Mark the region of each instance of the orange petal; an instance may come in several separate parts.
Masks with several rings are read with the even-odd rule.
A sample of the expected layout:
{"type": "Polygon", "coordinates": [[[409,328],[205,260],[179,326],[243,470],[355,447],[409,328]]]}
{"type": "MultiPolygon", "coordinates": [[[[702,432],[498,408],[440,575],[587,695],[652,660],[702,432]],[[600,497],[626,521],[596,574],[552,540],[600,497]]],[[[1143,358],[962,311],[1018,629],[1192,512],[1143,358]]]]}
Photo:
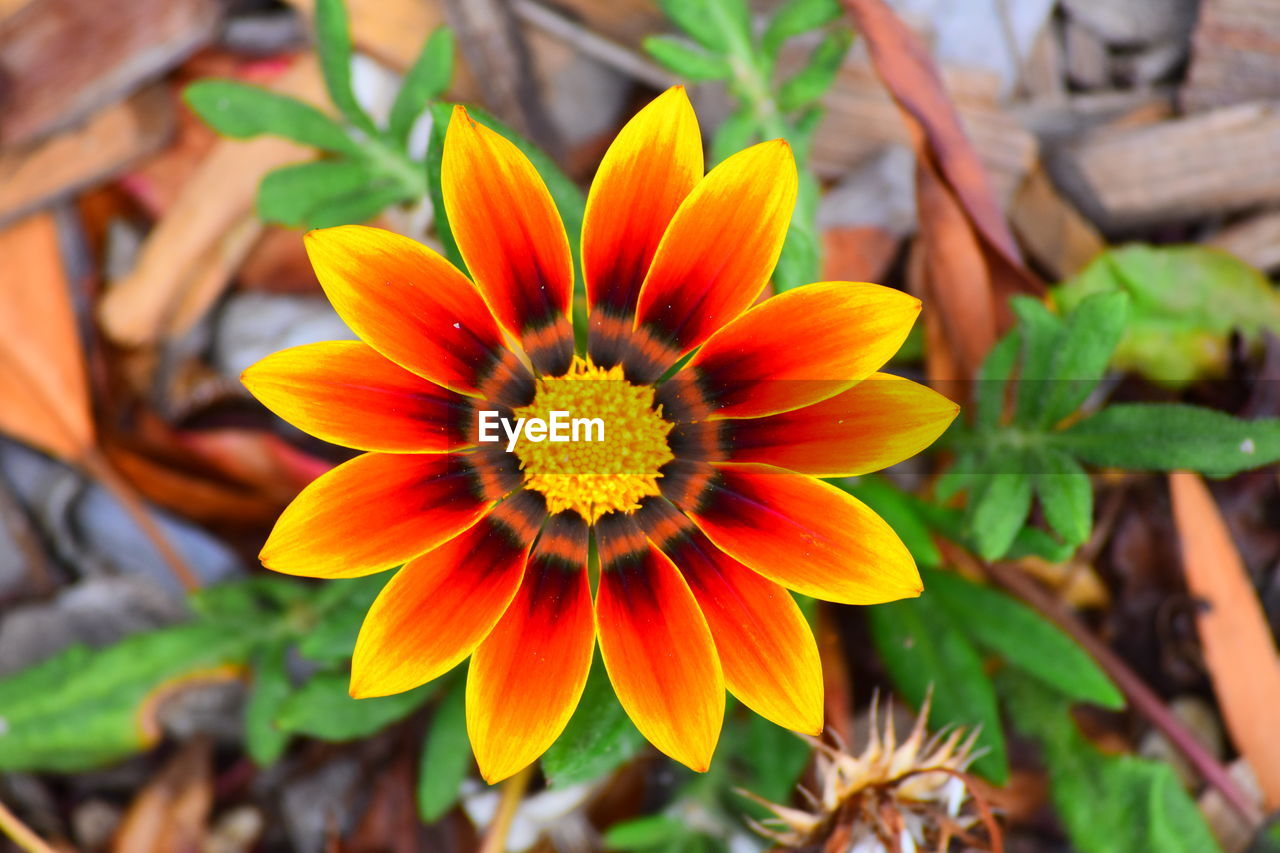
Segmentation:
{"type": "Polygon", "coordinates": [[[678,207],[703,175],[704,164],[701,137],[695,113],[682,86],[673,86],[637,113],[622,129],[603,157],[588,195],[582,233],[583,272],[590,311],[589,352],[595,364],[609,368],[620,361],[631,332],[639,292],[657,247],[678,207]]]}
{"type": "Polygon", "coordinates": [[[467,684],[467,728],[482,776],[491,784],[511,776],[538,758],[560,735],[578,703],[588,678],[595,638],[595,627],[587,565],[588,526],[574,513],[560,513],[549,520],[530,559],[518,595],[488,637],[477,647],[470,665],[467,684]]]}
{"type": "Polygon", "coordinates": [[[351,225],[312,231],[305,236],[305,246],[319,280],[336,311],[359,337],[395,363],[433,382],[465,394],[476,394],[514,406],[527,405],[533,392],[532,377],[506,347],[498,327],[480,295],[462,274],[435,252],[410,239],[385,230],[351,225]]]}
{"type": "Polygon", "coordinates": [[[889,467],[926,449],[945,431],[960,410],[956,404],[926,386],[890,374],[876,373],[844,392],[815,404],[768,417],[714,420],[679,424],[671,431],[670,444],[676,456],[706,460],[766,464],[818,477],[856,476],[889,467]]]}
{"type": "Polygon", "coordinates": [[[882,366],[899,349],[920,311],[921,301],[901,291],[866,283],[826,282],[797,288],[764,301],[713,335],[679,374],[664,385],[659,398],[669,419],[700,420],[710,417],[753,417],[787,411],[826,399],[854,385],[882,366]]]}
{"type": "Polygon", "coordinates": [[[667,500],[648,501],[637,518],[649,537],[679,567],[711,629],[729,691],[750,708],[778,725],[817,736],[823,728],[823,684],[820,658],[814,637],[799,607],[784,588],[754,572],[720,550],[667,500]]]}
{"type": "Polygon", "coordinates": [[[636,340],[627,360],[628,377],[636,381],[653,381],[683,354],[705,341],[712,333],[753,304],[773,272],[791,217],[797,189],[796,165],[789,146],[781,140],[762,143],[735,154],[710,171],[680,205],[657,250],[638,298],[636,340]]]}
{"type": "Polygon", "coordinates": [[[357,699],[405,692],[444,674],[466,658],[490,632],[506,610],[520,587],[529,548],[545,516],[545,504],[537,493],[521,492],[496,507],[493,512],[461,535],[404,566],[383,589],[369,611],[360,630],[352,660],[351,695],[357,699]]]}
{"type": "Polygon", "coordinates": [[[331,578],[363,576],[392,568],[445,542],[476,522],[499,497],[519,483],[519,471],[506,454],[394,454],[366,453],[341,465],[309,484],[282,513],[259,556],[265,567],[287,574],[331,578]]]}
{"type": "Polygon", "coordinates": [[[509,140],[470,118],[464,107],[457,106],[445,135],[441,179],[444,205],[452,233],[475,282],[502,325],[520,340],[534,365],[545,374],[558,375],[568,370],[573,354],[573,338],[569,317],[573,280],[572,261],[566,233],[549,191],[528,158],[509,140]]]}
{"type": "Polygon", "coordinates": [[[363,450],[398,452],[435,452],[459,449],[476,441],[475,408],[471,400],[401,368],[364,343],[356,341],[336,341],[299,346],[269,355],[245,371],[241,378],[249,391],[274,413],[305,432],[332,443],[363,450]]]}
{"type": "Polygon", "coordinates": [[[892,528],[864,504],[838,488],[811,477],[766,466],[678,462],[667,465],[661,483],[664,495],[678,505],[721,550],[773,581],[812,597],[848,604],[875,604],[918,595],[924,589],[913,559],[892,528]]]}
{"type": "Polygon", "coordinates": [[[685,581],[670,560],[648,542],[630,517],[613,513],[596,523],[601,569],[596,605],[599,642],[604,664],[621,704],[642,734],[662,752],[700,773],[709,767],[724,715],[724,678],[708,625],[685,581]]]}

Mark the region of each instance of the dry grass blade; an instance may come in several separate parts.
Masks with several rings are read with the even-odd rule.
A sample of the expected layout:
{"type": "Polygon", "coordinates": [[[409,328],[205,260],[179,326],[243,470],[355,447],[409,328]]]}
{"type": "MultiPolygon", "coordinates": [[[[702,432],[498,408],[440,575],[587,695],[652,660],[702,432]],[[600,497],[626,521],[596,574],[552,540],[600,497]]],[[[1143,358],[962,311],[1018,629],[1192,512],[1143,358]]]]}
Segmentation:
{"type": "Polygon", "coordinates": [[[1007,297],[1016,293],[1042,293],[1044,285],[1026,267],[995,199],[986,171],[962,128],[958,114],[923,43],[882,0],[842,0],[868,47],[875,69],[899,107],[908,127],[917,159],[917,198],[926,268],[927,303],[934,307],[926,318],[946,343],[949,357],[931,365],[933,379],[959,378],[941,371],[953,368],[961,378],[971,377],[1000,330],[1008,324],[1007,297]]]}
{"type": "Polygon", "coordinates": [[[1280,708],[1280,659],[1259,600],[1227,527],[1203,480],[1195,473],[1179,471],[1169,474],[1174,516],[1182,546],[1182,557],[1187,585],[1198,601],[1197,625],[1209,672],[1232,739],[1255,772],[1268,809],[1280,808],[1280,734],[1275,725],[1276,708],[1280,708]]]}

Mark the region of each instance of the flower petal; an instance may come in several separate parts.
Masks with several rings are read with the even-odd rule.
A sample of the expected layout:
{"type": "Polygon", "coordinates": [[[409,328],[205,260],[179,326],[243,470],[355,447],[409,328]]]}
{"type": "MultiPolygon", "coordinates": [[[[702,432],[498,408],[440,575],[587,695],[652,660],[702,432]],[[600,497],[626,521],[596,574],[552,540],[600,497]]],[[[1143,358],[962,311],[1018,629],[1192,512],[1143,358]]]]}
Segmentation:
{"type": "Polygon", "coordinates": [[[528,158],[509,140],[472,119],[463,107],[457,106],[445,135],[441,176],[443,201],[453,235],[475,282],[501,324],[521,341],[533,364],[544,373],[557,376],[568,370],[573,354],[573,336],[569,318],[573,281],[572,261],[566,233],[549,191],[528,158]]]}
{"type": "Polygon", "coordinates": [[[821,663],[815,639],[799,607],[783,587],[765,578],[725,554],[672,505],[663,499],[648,500],[636,518],[649,537],[679,567],[711,629],[729,691],[755,712],[781,726],[814,735],[822,732],[824,712],[821,663]]]}
{"type": "Polygon", "coordinates": [[[482,776],[491,784],[511,776],[538,758],[560,735],[576,707],[586,684],[595,642],[595,624],[587,566],[588,527],[576,513],[560,513],[549,520],[528,563],[518,595],[488,637],[475,649],[467,679],[467,728],[482,776]]]}
{"type": "Polygon", "coordinates": [[[443,454],[363,454],[326,473],[307,486],[282,513],[259,556],[265,567],[287,574],[325,578],[358,577],[389,569],[428,551],[474,524],[496,500],[519,484],[519,471],[509,453],[443,454]]]}
{"type": "Polygon", "coordinates": [[[654,381],[683,354],[701,343],[754,302],[772,274],[792,215],[797,187],[796,165],[789,146],[781,140],[762,143],[735,154],[711,170],[680,205],[657,250],[638,299],[636,337],[626,363],[628,377],[637,382],[654,381]]]}
{"type": "Polygon", "coordinates": [[[818,477],[856,476],[889,467],[926,449],[944,432],[960,410],[956,404],[926,386],[890,374],[876,373],[844,392],[818,403],[768,417],[714,420],[677,424],[669,435],[672,451],[679,457],[715,461],[762,463],[818,477]]]}
{"type": "Polygon", "coordinates": [[[792,590],[821,599],[847,604],[876,604],[919,595],[923,587],[913,559],[892,528],[864,504],[834,486],[811,477],[761,465],[706,464],[677,461],[663,468],[662,493],[685,512],[715,545],[750,568],[792,590]]]}
{"type": "Polygon", "coordinates": [[[304,242],[317,277],[338,314],[358,336],[395,363],[431,381],[464,394],[475,394],[513,406],[527,405],[533,394],[532,376],[506,346],[496,322],[472,284],[440,255],[410,239],[381,229],[350,225],[307,232],[304,242]]]}
{"type": "Polygon", "coordinates": [[[272,354],[246,370],[241,378],[246,387],[271,411],[303,431],[332,443],[363,450],[394,452],[435,452],[455,450],[476,442],[476,407],[472,399],[427,381],[397,365],[360,341],[333,341],[299,346],[272,354]]]}
{"type": "Polygon", "coordinates": [[[700,773],[709,766],[723,721],[725,699],[722,669],[707,623],[682,576],[670,560],[647,541],[630,516],[616,513],[603,517],[596,526],[602,570],[596,600],[598,634],[602,658],[620,702],[641,733],[662,752],[700,773]]]}
{"type": "Polygon", "coordinates": [[[631,334],[639,292],[659,243],[678,207],[703,175],[704,164],[702,142],[697,120],[683,86],[674,86],[645,106],[622,129],[603,157],[587,198],[582,237],[583,272],[589,308],[589,352],[595,364],[608,368],[620,362],[631,334]]]}
{"type": "Polygon", "coordinates": [[[491,631],[520,589],[528,551],[545,516],[545,504],[535,492],[521,492],[502,503],[470,529],[441,546],[407,563],[385,586],[366,615],[353,653],[350,692],[356,698],[390,695],[410,690],[447,672],[468,656],[491,631]]]}
{"type": "Polygon", "coordinates": [[[920,310],[920,301],[904,292],[868,283],[824,282],[793,289],[757,305],[713,335],[677,376],[663,385],[658,398],[667,417],[680,420],[702,420],[708,417],[754,417],[787,411],[826,399],[854,385],[882,366],[902,345],[920,310]]]}

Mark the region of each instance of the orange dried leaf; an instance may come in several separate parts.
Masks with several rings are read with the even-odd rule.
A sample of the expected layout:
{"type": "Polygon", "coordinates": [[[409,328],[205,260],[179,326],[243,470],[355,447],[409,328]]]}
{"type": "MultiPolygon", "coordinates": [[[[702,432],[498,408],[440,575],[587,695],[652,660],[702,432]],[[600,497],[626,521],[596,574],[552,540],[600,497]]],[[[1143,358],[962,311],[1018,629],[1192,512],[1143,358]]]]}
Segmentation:
{"type": "Polygon", "coordinates": [[[1181,543],[1184,571],[1189,590],[1198,601],[1197,624],[1207,666],[1232,739],[1254,771],[1269,811],[1280,807],[1280,732],[1275,725],[1276,708],[1280,708],[1280,659],[1261,604],[1224,521],[1203,480],[1195,473],[1179,471],[1169,474],[1174,516],[1181,543]]]}

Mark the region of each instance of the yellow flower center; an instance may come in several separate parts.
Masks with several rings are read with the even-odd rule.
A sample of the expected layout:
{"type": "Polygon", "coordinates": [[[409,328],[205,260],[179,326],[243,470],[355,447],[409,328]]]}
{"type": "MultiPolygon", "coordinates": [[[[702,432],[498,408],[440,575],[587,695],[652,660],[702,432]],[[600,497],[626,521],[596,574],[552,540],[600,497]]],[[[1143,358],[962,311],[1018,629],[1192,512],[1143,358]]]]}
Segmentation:
{"type": "Polygon", "coordinates": [[[572,509],[592,523],[607,512],[636,510],[642,497],[659,495],[659,469],[673,458],[666,437],[672,426],[654,406],[654,388],[627,383],[620,366],[606,370],[576,356],[568,372],[560,377],[541,378],[532,404],[515,410],[515,417],[560,423],[559,435],[568,435],[569,440],[552,440],[552,433],[535,442],[523,431],[514,449],[525,475],[525,487],[542,492],[552,513],[572,509]]]}

